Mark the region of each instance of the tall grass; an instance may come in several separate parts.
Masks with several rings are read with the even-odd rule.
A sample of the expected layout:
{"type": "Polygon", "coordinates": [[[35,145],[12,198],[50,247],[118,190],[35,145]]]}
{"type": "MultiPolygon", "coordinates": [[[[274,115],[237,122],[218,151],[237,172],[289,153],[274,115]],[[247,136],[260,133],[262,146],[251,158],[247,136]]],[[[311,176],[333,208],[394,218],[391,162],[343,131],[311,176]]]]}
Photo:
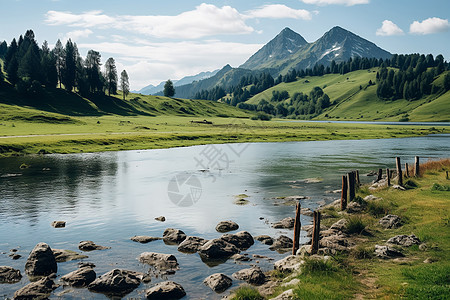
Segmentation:
{"type": "Polygon", "coordinates": [[[433,160],[429,160],[426,162],[422,164],[420,164],[420,173],[419,175],[421,176],[427,172],[438,171],[446,171],[450,170],[450,158],[444,158],[446,159],[433,160]]]}
{"type": "Polygon", "coordinates": [[[232,300],[262,300],[264,299],[255,288],[248,285],[244,285],[240,287],[234,292],[234,294],[232,300]]]}

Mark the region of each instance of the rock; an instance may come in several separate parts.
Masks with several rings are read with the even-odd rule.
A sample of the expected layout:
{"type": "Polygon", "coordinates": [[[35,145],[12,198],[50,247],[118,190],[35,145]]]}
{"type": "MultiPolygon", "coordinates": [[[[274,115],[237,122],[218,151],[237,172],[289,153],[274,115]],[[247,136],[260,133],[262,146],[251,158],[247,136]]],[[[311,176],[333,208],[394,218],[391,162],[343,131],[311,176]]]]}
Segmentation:
{"type": "Polygon", "coordinates": [[[329,209],[327,208],[334,209],[332,208],[339,210],[340,210],[340,204],[341,200],[339,199],[337,199],[331,203],[320,207],[320,210],[329,209]]]}
{"type": "Polygon", "coordinates": [[[368,201],[372,201],[380,199],[382,199],[373,195],[369,195],[365,197],[364,196],[364,200],[368,202],[368,201]]]}
{"type": "Polygon", "coordinates": [[[355,213],[359,213],[362,212],[363,208],[359,203],[355,202],[351,201],[353,202],[348,203],[346,211],[351,214],[355,213]]]}
{"type": "Polygon", "coordinates": [[[79,262],[78,265],[79,268],[87,267],[94,268],[97,266],[93,263],[89,262],[79,262]]]}
{"type": "Polygon", "coordinates": [[[310,255],[311,253],[311,245],[303,245],[297,250],[296,255],[302,257],[306,255],[310,255]]]}
{"type": "Polygon", "coordinates": [[[149,299],[179,299],[183,298],[186,294],[186,293],[181,285],[172,281],[164,281],[166,282],[162,282],[147,290],[146,291],[146,298],[149,299]]]}
{"type": "Polygon", "coordinates": [[[38,243],[35,247],[31,252],[29,256],[25,265],[25,272],[30,276],[47,276],[53,273],[57,273],[57,265],[55,257],[49,245],[45,243],[38,243]]]}
{"type": "Polygon", "coordinates": [[[156,217],[155,220],[162,222],[165,222],[166,220],[167,219],[163,216],[158,216],[160,217],[156,217]]]}
{"type": "Polygon", "coordinates": [[[277,222],[272,225],[273,228],[282,228],[287,229],[292,228],[294,227],[295,219],[291,217],[288,217],[281,220],[282,221],[277,222]]]}
{"type": "Polygon", "coordinates": [[[301,213],[302,215],[309,216],[313,216],[313,211],[309,208],[301,208],[300,214],[301,213]]]}
{"type": "Polygon", "coordinates": [[[15,283],[20,281],[22,277],[20,270],[18,270],[8,266],[0,266],[0,283],[15,283]]]}
{"type": "Polygon", "coordinates": [[[275,239],[275,240],[272,246],[269,247],[269,249],[273,251],[275,250],[281,253],[288,252],[286,251],[291,251],[293,246],[293,241],[289,237],[282,235],[275,239]]]}
{"type": "Polygon", "coordinates": [[[178,264],[177,260],[175,256],[170,254],[164,254],[152,252],[143,252],[145,253],[141,253],[138,259],[140,262],[148,264],[154,267],[159,270],[174,270],[178,269],[178,264]]]}
{"type": "Polygon", "coordinates": [[[241,251],[234,245],[220,238],[217,239],[214,239],[209,241],[202,246],[198,249],[199,254],[205,258],[210,259],[222,259],[227,258],[241,251]]]}
{"type": "Polygon", "coordinates": [[[66,222],[64,221],[53,221],[51,224],[52,227],[57,228],[64,228],[66,224],[66,222]]]}
{"type": "Polygon", "coordinates": [[[379,224],[384,228],[389,229],[397,228],[401,226],[401,220],[399,216],[389,214],[379,220],[379,224]]]}
{"type": "Polygon", "coordinates": [[[403,187],[399,185],[393,185],[392,187],[395,189],[402,190],[400,191],[404,191],[407,190],[403,187]]]}
{"type": "Polygon", "coordinates": [[[88,267],[84,267],[67,274],[61,277],[61,280],[68,284],[69,285],[78,287],[85,286],[86,286],[92,282],[96,279],[96,274],[94,270],[92,268],[88,267]]]}
{"type": "Polygon", "coordinates": [[[144,236],[134,236],[130,238],[132,241],[142,243],[148,243],[156,240],[160,240],[162,239],[158,237],[144,236]]]}
{"type": "Polygon", "coordinates": [[[246,231],[241,231],[235,234],[225,234],[221,236],[221,239],[225,240],[225,241],[234,245],[239,249],[241,250],[245,250],[247,249],[254,244],[254,240],[250,233],[246,231]]]}
{"type": "Polygon", "coordinates": [[[114,269],[102,275],[96,279],[88,285],[88,289],[92,291],[105,294],[109,296],[113,296],[122,297],[129,293],[139,286],[145,274],[137,272],[120,269],[114,269]]]}
{"type": "Polygon", "coordinates": [[[14,255],[10,255],[12,260],[17,260],[21,258],[22,256],[18,254],[12,254],[14,255]]]}
{"type": "Polygon", "coordinates": [[[330,228],[332,230],[341,231],[341,232],[345,231],[346,227],[348,223],[348,220],[344,219],[340,219],[340,220],[331,225],[330,228]]]}
{"type": "Polygon", "coordinates": [[[398,235],[391,238],[387,241],[388,244],[392,244],[399,245],[407,247],[409,247],[413,245],[419,245],[421,242],[414,234],[412,235],[398,235]]]}
{"type": "Polygon", "coordinates": [[[436,260],[432,258],[428,258],[424,260],[423,263],[428,264],[435,262],[436,260]]]}
{"type": "Polygon", "coordinates": [[[88,258],[88,256],[80,254],[74,251],[68,250],[56,249],[52,249],[54,255],[56,260],[56,262],[64,262],[81,259],[88,258]]]}
{"type": "Polygon", "coordinates": [[[386,259],[388,258],[399,257],[404,257],[404,255],[400,252],[388,246],[382,245],[383,246],[377,245],[375,245],[375,255],[378,257],[386,259]]]}
{"type": "Polygon", "coordinates": [[[230,257],[233,259],[233,260],[238,262],[243,261],[251,261],[252,259],[246,255],[238,254],[236,254],[230,257]]]}
{"type": "Polygon", "coordinates": [[[100,250],[110,249],[110,247],[101,246],[96,244],[92,241],[81,241],[78,246],[79,249],[83,251],[87,251],[100,250]]]}
{"type": "Polygon", "coordinates": [[[222,221],[215,227],[216,231],[223,233],[231,231],[236,230],[239,228],[239,225],[236,223],[232,221],[222,221]]]}
{"type": "Polygon", "coordinates": [[[290,281],[282,284],[281,286],[286,287],[291,286],[295,286],[299,285],[301,281],[297,278],[295,278],[290,281]]]}
{"type": "Polygon", "coordinates": [[[304,261],[301,260],[299,256],[294,255],[290,255],[288,256],[275,262],[274,265],[274,269],[283,272],[291,272],[299,270],[304,261]]]}
{"type": "Polygon", "coordinates": [[[58,287],[53,280],[48,277],[44,277],[39,280],[31,283],[23,287],[14,293],[14,299],[20,300],[24,299],[47,299],[53,291],[58,287]]]}
{"type": "Polygon", "coordinates": [[[319,242],[320,247],[323,247],[340,251],[346,251],[350,250],[348,248],[352,246],[352,245],[349,241],[347,236],[341,233],[325,237],[322,238],[319,242]]]}
{"type": "Polygon", "coordinates": [[[173,245],[177,245],[179,244],[186,239],[186,234],[182,231],[178,229],[171,228],[167,228],[164,232],[163,235],[163,239],[166,244],[173,245]]]}
{"type": "Polygon", "coordinates": [[[269,296],[273,294],[278,287],[278,282],[270,280],[267,280],[265,283],[257,287],[258,291],[262,297],[266,297],[263,299],[269,298],[269,296]]]}
{"type": "Polygon", "coordinates": [[[220,273],[216,273],[207,277],[203,282],[214,291],[218,293],[222,293],[232,285],[232,279],[224,274],[220,273]]]}
{"type": "Polygon", "coordinates": [[[260,285],[264,283],[266,278],[265,274],[263,273],[259,267],[251,267],[253,268],[244,269],[236,272],[231,275],[237,279],[242,280],[243,280],[250,284],[256,285],[260,285]]]}
{"type": "Polygon", "coordinates": [[[286,300],[297,299],[294,294],[293,289],[290,289],[283,292],[283,293],[274,298],[271,299],[273,300],[286,300]]]}
{"type": "Polygon", "coordinates": [[[250,201],[246,199],[242,198],[240,199],[236,199],[234,202],[234,204],[239,205],[246,205],[250,203],[250,201]]]}
{"type": "Polygon", "coordinates": [[[180,243],[178,247],[178,251],[188,253],[194,253],[198,251],[200,247],[204,245],[204,244],[209,241],[200,237],[190,236],[188,236],[184,241],[180,243]]]}
{"type": "Polygon", "coordinates": [[[259,241],[264,244],[268,245],[272,245],[273,244],[273,240],[270,236],[266,235],[260,235],[253,238],[259,241]]]}
{"type": "Polygon", "coordinates": [[[421,243],[419,246],[419,250],[424,251],[426,251],[428,249],[428,245],[425,243],[421,243]]]}
{"type": "Polygon", "coordinates": [[[273,258],[266,256],[257,254],[253,254],[252,257],[256,259],[266,259],[270,261],[270,260],[274,260],[273,258]]]}

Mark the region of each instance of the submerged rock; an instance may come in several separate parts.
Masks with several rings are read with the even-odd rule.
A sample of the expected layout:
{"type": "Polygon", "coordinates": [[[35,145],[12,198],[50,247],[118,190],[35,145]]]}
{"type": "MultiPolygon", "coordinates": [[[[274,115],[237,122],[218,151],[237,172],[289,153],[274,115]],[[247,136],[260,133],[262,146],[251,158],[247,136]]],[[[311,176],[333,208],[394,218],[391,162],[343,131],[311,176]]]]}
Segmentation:
{"type": "Polygon", "coordinates": [[[47,299],[53,291],[58,287],[53,280],[47,277],[44,277],[39,280],[31,283],[23,287],[14,293],[14,299],[20,300],[24,299],[47,299]]]}
{"type": "Polygon", "coordinates": [[[165,222],[166,220],[167,219],[163,216],[158,216],[160,217],[156,217],[155,220],[162,222],[165,222]]]}
{"type": "Polygon", "coordinates": [[[179,284],[172,281],[164,281],[166,282],[162,282],[147,290],[146,291],[146,298],[149,299],[179,299],[183,298],[186,294],[186,293],[182,286],[179,284]]]}
{"type": "Polygon", "coordinates": [[[141,253],[138,259],[140,262],[149,264],[159,270],[174,270],[178,269],[178,264],[177,260],[175,256],[170,254],[166,254],[151,252],[143,252],[145,253],[141,253]]]}
{"type": "Polygon", "coordinates": [[[292,239],[286,236],[282,235],[281,235],[274,241],[273,245],[269,247],[270,250],[275,251],[282,253],[284,253],[292,250],[293,244],[293,243],[292,239]]]}
{"type": "Polygon", "coordinates": [[[135,236],[130,238],[132,241],[142,243],[147,243],[158,240],[160,240],[162,239],[158,237],[144,236],[135,236]]]}
{"type": "Polygon", "coordinates": [[[273,240],[270,236],[266,235],[259,235],[254,238],[264,244],[268,245],[272,245],[273,244],[273,240]]]}
{"type": "Polygon", "coordinates": [[[88,267],[84,267],[79,269],[65,275],[61,277],[61,280],[69,285],[78,287],[85,286],[86,286],[92,282],[96,279],[96,273],[92,268],[88,267]]]}
{"type": "Polygon", "coordinates": [[[173,245],[177,245],[179,244],[186,239],[186,234],[182,231],[178,229],[171,228],[167,228],[164,232],[163,235],[163,239],[166,244],[173,245]]]}
{"type": "Polygon", "coordinates": [[[184,241],[180,243],[178,247],[178,251],[188,253],[194,253],[198,251],[200,247],[204,245],[204,244],[209,241],[200,237],[190,236],[188,236],[184,241]]]}
{"type": "Polygon", "coordinates": [[[64,221],[53,221],[51,224],[52,227],[57,228],[64,228],[66,224],[66,222],[64,221]]]}
{"type": "Polygon", "coordinates": [[[15,283],[20,281],[22,277],[20,270],[18,270],[8,266],[0,266],[0,283],[15,283]]]}
{"type": "Polygon", "coordinates": [[[83,251],[88,251],[101,250],[110,249],[110,247],[101,246],[96,244],[92,241],[81,241],[78,246],[79,249],[83,251]]]}
{"type": "Polygon", "coordinates": [[[80,254],[74,251],[68,250],[56,249],[54,249],[52,250],[56,260],[56,262],[64,262],[81,259],[88,258],[88,256],[80,254]]]}
{"type": "Polygon", "coordinates": [[[232,285],[232,279],[224,274],[220,273],[215,273],[206,278],[203,282],[214,291],[218,293],[222,293],[232,285]]]}
{"type": "Polygon", "coordinates": [[[31,252],[29,256],[25,265],[25,272],[30,276],[47,276],[53,273],[57,273],[57,265],[55,257],[52,250],[48,244],[44,243],[38,243],[31,252]]]}
{"type": "Polygon", "coordinates": [[[282,221],[277,222],[272,225],[273,228],[280,228],[289,229],[294,227],[295,219],[291,217],[288,217],[281,220],[282,221]]]}
{"type": "Polygon", "coordinates": [[[235,234],[225,234],[219,239],[222,239],[227,242],[232,244],[241,250],[245,250],[247,249],[254,244],[254,242],[253,238],[249,232],[245,231],[242,231],[235,234]]]}
{"type": "Polygon", "coordinates": [[[198,249],[199,254],[205,258],[210,259],[222,259],[227,258],[241,251],[234,245],[220,238],[217,239],[214,239],[209,241],[202,246],[198,249]]]}
{"type": "Polygon", "coordinates": [[[236,230],[239,228],[239,225],[236,223],[230,220],[228,221],[222,221],[215,227],[216,231],[223,233],[236,230]]]}
{"type": "Polygon", "coordinates": [[[235,279],[243,280],[250,284],[255,285],[260,285],[264,283],[266,279],[266,275],[262,272],[260,268],[256,267],[251,267],[253,268],[244,269],[233,273],[233,277],[237,278],[235,279]]]}
{"type": "Polygon", "coordinates": [[[114,269],[102,275],[96,279],[88,285],[88,289],[92,291],[105,294],[109,296],[115,296],[122,297],[129,293],[139,286],[145,274],[138,272],[131,271],[120,269],[114,269]]]}

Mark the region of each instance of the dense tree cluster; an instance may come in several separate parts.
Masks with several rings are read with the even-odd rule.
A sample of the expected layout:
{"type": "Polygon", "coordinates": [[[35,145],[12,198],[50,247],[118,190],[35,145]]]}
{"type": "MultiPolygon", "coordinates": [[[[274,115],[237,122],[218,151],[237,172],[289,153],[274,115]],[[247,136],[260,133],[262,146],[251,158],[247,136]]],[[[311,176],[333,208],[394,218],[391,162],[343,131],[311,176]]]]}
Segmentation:
{"type": "MultiPolygon", "coordinates": [[[[380,99],[389,100],[403,99],[412,100],[420,99],[422,96],[440,92],[432,83],[436,76],[448,69],[449,65],[444,60],[443,56],[439,55],[434,59],[431,54],[425,55],[414,54],[406,55],[399,55],[395,54],[390,60],[386,60],[377,73],[377,95],[380,99]]],[[[444,89],[447,90],[444,83],[444,89]]]]}
{"type": "Polygon", "coordinates": [[[54,88],[58,86],[65,89],[70,92],[77,92],[83,95],[103,93],[107,90],[109,95],[117,93],[118,78],[114,59],[110,58],[106,61],[104,74],[101,70],[101,56],[99,52],[92,50],[89,51],[85,59],[81,58],[76,44],[69,39],[64,46],[59,39],[52,51],[45,40],[40,48],[32,30],[28,30],[24,36],[20,36],[18,40],[13,39],[8,47],[5,41],[0,44],[0,56],[4,61],[4,71],[6,72],[8,81],[20,92],[31,94],[38,94],[42,91],[43,85],[47,88],[54,88]]]}

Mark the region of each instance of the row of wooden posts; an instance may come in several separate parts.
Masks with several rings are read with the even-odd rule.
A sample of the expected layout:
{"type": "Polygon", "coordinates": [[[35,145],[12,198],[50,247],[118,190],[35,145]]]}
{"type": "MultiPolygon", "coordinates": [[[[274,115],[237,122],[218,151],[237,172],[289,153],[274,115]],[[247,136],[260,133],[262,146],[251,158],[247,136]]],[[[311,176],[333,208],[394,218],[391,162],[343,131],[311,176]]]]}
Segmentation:
{"type": "MultiPolygon", "coordinates": [[[[354,200],[357,189],[361,184],[359,174],[359,169],[348,173],[342,176],[342,183],[341,200],[340,204],[341,210],[345,210],[347,207],[347,203],[354,200]]],[[[311,253],[316,254],[319,248],[320,230],[320,225],[321,213],[318,211],[314,211],[313,216],[313,229],[311,247],[311,253]]],[[[293,249],[292,253],[294,256],[299,248],[301,221],[300,220],[301,205],[299,201],[296,205],[296,210],[294,226],[294,230],[293,249]]],[[[403,187],[403,173],[400,160],[400,157],[396,157],[397,184],[403,187]]],[[[418,177],[420,173],[419,157],[415,156],[414,172],[414,176],[418,177]]],[[[392,171],[388,168],[386,170],[387,185],[390,186],[391,182],[392,171]]],[[[378,170],[376,182],[380,181],[382,178],[382,174],[383,170],[381,168],[378,170]]],[[[405,177],[410,177],[408,163],[405,163],[405,177]]]]}

